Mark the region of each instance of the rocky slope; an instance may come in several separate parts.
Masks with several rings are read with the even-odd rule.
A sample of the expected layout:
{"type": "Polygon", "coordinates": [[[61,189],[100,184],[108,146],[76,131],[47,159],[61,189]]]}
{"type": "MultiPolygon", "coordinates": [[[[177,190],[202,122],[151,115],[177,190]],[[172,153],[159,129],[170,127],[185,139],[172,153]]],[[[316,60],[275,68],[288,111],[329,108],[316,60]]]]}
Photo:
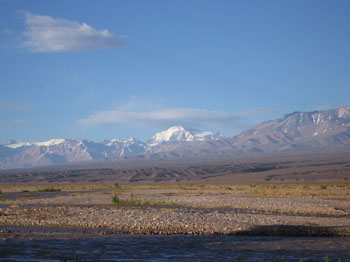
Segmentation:
{"type": "Polygon", "coordinates": [[[311,112],[296,112],[286,115],[280,119],[264,122],[234,137],[200,142],[177,143],[160,145],[149,150],[145,158],[158,158],[160,159],[178,157],[201,157],[224,156],[238,156],[255,155],[278,154],[285,153],[289,154],[322,153],[335,153],[350,152],[350,107],[339,107],[341,108],[322,112],[317,111],[311,112]]]}
{"type": "Polygon", "coordinates": [[[262,123],[251,129],[246,131],[231,139],[233,145],[237,147],[253,147],[265,151],[269,149],[283,151],[295,149],[313,150],[317,148],[321,148],[327,151],[349,151],[350,141],[350,107],[340,107],[340,108],[323,112],[295,112],[275,121],[270,121],[262,123]]]}

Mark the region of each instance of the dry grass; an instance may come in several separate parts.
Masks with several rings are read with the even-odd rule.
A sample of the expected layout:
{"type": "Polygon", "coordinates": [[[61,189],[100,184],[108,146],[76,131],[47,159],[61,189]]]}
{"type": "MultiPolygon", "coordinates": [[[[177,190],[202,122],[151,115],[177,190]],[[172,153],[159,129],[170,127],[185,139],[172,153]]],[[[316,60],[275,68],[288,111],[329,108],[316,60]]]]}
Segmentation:
{"type": "MultiPolygon", "coordinates": [[[[61,188],[50,186],[36,190],[39,192],[60,192],[61,190],[61,188]]],[[[27,192],[29,191],[24,190],[24,192],[28,193],[27,192]]]]}
{"type": "Polygon", "coordinates": [[[138,197],[133,194],[130,194],[130,198],[122,198],[116,194],[114,194],[112,198],[112,203],[117,206],[172,206],[176,205],[176,203],[172,201],[156,200],[143,199],[139,199],[138,197]]]}
{"type": "Polygon", "coordinates": [[[246,190],[247,195],[256,196],[282,196],[280,197],[287,196],[315,196],[326,197],[330,196],[339,197],[350,197],[350,190],[347,184],[331,184],[323,185],[325,184],[320,185],[316,184],[306,184],[302,185],[296,184],[292,185],[256,185],[246,190]]]}
{"type": "Polygon", "coordinates": [[[0,192],[3,192],[2,196],[6,196],[6,192],[21,192],[25,193],[32,192],[47,192],[70,191],[86,191],[87,193],[93,191],[99,191],[103,194],[109,194],[114,192],[125,193],[146,192],[146,194],[162,190],[168,192],[173,192],[177,193],[181,192],[182,195],[210,195],[214,193],[229,194],[234,194],[238,192],[245,195],[254,197],[271,196],[275,197],[292,196],[302,196],[339,197],[350,198],[350,184],[339,184],[335,183],[333,184],[262,184],[234,185],[230,184],[224,185],[204,184],[200,185],[188,184],[168,184],[146,185],[121,185],[109,184],[75,185],[39,185],[35,186],[21,185],[17,186],[13,185],[0,185],[0,192]]]}

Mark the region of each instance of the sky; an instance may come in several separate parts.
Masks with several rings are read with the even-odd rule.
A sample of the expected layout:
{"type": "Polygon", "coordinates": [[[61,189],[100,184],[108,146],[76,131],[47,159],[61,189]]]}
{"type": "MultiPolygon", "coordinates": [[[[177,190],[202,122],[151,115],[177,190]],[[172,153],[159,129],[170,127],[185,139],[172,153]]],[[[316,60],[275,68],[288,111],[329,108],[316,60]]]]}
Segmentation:
{"type": "Polygon", "coordinates": [[[220,132],[226,136],[233,136],[263,121],[279,118],[285,114],[297,111],[325,110],[349,105],[350,87],[350,0],[265,0],[222,0],[218,1],[196,0],[104,0],[98,1],[82,0],[62,0],[58,1],[36,0],[0,0],[0,144],[12,139],[23,141],[44,141],[55,138],[78,138],[99,141],[106,139],[135,137],[145,141],[155,133],[176,125],[220,132]]]}

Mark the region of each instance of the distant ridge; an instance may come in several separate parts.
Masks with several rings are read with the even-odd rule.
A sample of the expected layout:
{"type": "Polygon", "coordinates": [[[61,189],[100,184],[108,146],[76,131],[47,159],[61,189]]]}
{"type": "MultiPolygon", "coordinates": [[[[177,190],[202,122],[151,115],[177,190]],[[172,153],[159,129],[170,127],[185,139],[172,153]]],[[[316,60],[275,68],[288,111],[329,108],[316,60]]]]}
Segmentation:
{"type": "Polygon", "coordinates": [[[23,142],[11,140],[0,146],[0,168],[4,169],[40,166],[108,158],[115,159],[131,158],[140,159],[164,159],[193,158],[205,158],[209,157],[261,155],[286,153],[290,154],[313,153],[335,153],[350,152],[350,107],[345,106],[326,111],[300,112],[294,112],[276,120],[266,121],[234,137],[224,138],[221,134],[209,131],[202,132],[197,130],[187,129],[181,126],[175,126],[156,134],[145,143],[133,138],[124,141],[116,139],[103,141],[99,143],[86,140],[70,139],[55,139],[44,142],[23,142]]]}
{"type": "Polygon", "coordinates": [[[25,142],[14,140],[10,140],[0,146],[0,169],[31,167],[57,164],[108,158],[123,158],[146,153],[151,147],[155,147],[162,144],[173,143],[179,143],[191,141],[201,141],[219,139],[224,137],[220,134],[209,131],[199,132],[201,131],[186,129],[181,126],[175,126],[156,134],[146,143],[134,138],[126,140],[113,139],[100,142],[95,142],[87,140],[73,139],[54,139],[42,142],[25,142]]]}

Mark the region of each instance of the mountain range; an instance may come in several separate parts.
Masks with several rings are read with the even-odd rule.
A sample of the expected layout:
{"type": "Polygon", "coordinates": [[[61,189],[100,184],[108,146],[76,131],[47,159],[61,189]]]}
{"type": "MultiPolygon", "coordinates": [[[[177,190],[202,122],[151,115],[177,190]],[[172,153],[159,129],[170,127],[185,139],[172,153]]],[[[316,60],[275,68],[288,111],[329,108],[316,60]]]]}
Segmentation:
{"type": "Polygon", "coordinates": [[[336,109],[326,111],[302,112],[296,112],[286,115],[280,119],[263,122],[250,129],[232,137],[225,137],[218,133],[207,131],[203,132],[178,126],[171,127],[167,130],[157,133],[145,143],[134,138],[123,141],[115,139],[98,142],[76,139],[55,139],[44,142],[24,142],[11,140],[0,146],[0,169],[31,167],[109,158],[114,159],[168,159],[191,158],[226,157],[275,154],[335,153],[350,152],[350,107],[341,107],[336,109]]]}

